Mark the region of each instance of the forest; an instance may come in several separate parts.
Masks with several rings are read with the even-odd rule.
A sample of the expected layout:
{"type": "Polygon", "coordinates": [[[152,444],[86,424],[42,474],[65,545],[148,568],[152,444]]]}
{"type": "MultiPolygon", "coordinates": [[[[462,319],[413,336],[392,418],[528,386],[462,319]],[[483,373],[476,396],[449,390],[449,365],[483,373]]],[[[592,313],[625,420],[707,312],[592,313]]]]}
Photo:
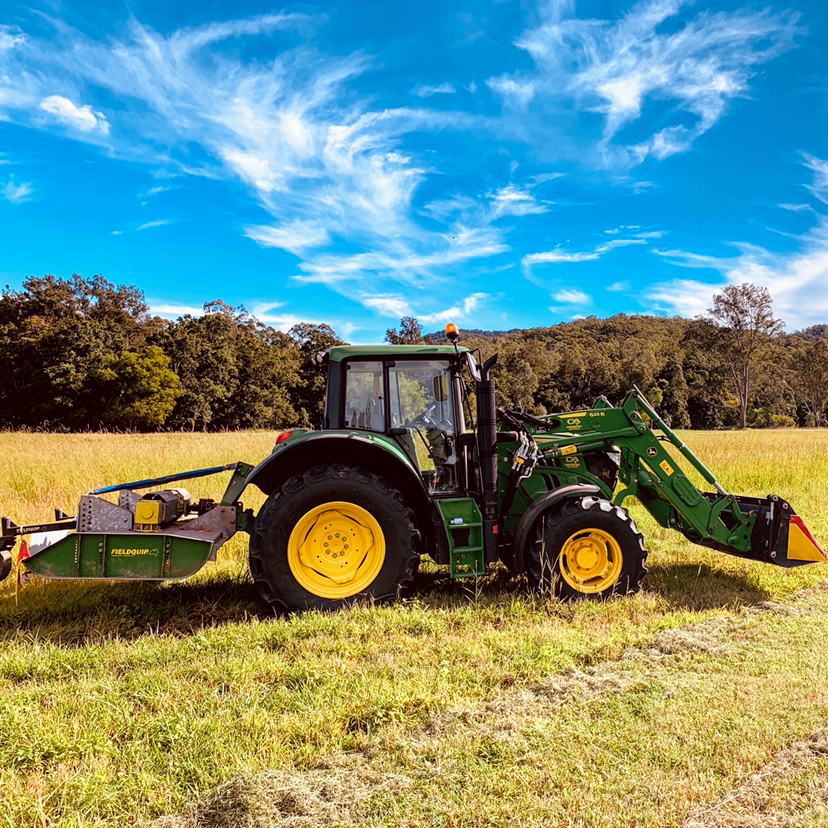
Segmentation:
{"type": "MultiPolygon", "coordinates": [[[[314,353],[344,342],[329,325],[302,323],[283,333],[218,299],[204,305],[204,315],[169,320],[151,315],[142,292],[134,286],[116,286],[99,275],[88,279],[76,274],[67,279],[52,276],[28,277],[19,291],[6,287],[0,296],[0,430],[89,431],[226,430],[320,425],[326,378],[311,360],[314,353]]],[[[702,429],[825,426],[828,403],[828,323],[788,334],[773,313],[771,296],[765,288],[747,284],[726,286],[716,297],[708,313],[695,319],[621,314],[605,319],[590,317],[542,328],[501,332],[461,329],[460,343],[485,357],[500,354],[494,373],[501,406],[539,414],[587,407],[601,394],[616,404],[633,384],[642,389],[672,427],[702,429]]],[[[385,334],[387,343],[445,342],[442,332],[423,334],[417,319],[407,317],[385,334]]]]}

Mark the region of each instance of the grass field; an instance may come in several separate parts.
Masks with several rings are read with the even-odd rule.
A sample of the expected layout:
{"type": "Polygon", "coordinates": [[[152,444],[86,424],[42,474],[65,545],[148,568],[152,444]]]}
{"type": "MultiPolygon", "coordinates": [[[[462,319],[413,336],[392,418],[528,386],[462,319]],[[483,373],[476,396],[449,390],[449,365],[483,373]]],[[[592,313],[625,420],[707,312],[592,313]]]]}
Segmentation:
{"type": "MultiPolygon", "coordinates": [[[[828,825],[828,569],[820,565],[785,571],[701,549],[662,529],[632,506],[651,553],[644,592],[608,602],[564,605],[527,595],[523,583],[498,567],[475,583],[450,581],[441,569],[423,566],[413,596],[392,607],[365,607],[329,616],[267,617],[247,576],[243,537],[236,537],[204,571],[186,583],[162,585],[31,581],[15,601],[13,578],[0,585],[0,826],[23,828],[147,825],[163,828],[262,828],[274,826],[705,826],[828,825]]],[[[54,505],[73,511],[78,495],[97,485],[238,460],[256,462],[271,449],[273,432],[218,435],[0,435],[6,473],[0,481],[0,511],[26,523],[48,518],[54,505]]],[[[763,495],[773,491],[790,500],[820,539],[828,539],[828,432],[684,433],[687,443],[734,493],[763,495]]],[[[219,494],[224,480],[189,485],[195,497],[219,494]]]]}

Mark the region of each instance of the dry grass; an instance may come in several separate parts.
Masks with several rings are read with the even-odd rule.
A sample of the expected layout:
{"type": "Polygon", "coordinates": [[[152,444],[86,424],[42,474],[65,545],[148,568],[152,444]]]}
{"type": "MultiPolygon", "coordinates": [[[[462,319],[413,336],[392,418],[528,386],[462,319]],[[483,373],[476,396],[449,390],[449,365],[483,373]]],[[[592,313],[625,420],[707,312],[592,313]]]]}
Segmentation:
{"type": "MultiPolygon", "coordinates": [[[[167,828],[333,825],[410,826],[679,825],[696,814],[731,814],[733,827],[761,798],[732,795],[782,751],[822,729],[828,720],[825,570],[817,565],[787,572],[696,548],[634,510],[651,551],[650,572],[642,594],[601,604],[557,605],[527,595],[521,582],[499,568],[470,587],[429,566],[418,577],[414,597],[391,608],[366,607],[330,616],[267,617],[246,574],[243,538],[191,582],[163,585],[32,581],[16,603],[10,583],[0,585],[0,826],[78,827],[143,824],[165,816],[167,828]]],[[[257,462],[273,445],[273,433],[215,435],[0,435],[8,462],[0,493],[4,513],[25,522],[48,518],[53,505],[71,510],[78,494],[97,485],[233,461],[257,462]]],[[[688,443],[736,493],[786,496],[821,538],[828,538],[828,433],[782,431],[738,434],[684,434],[688,443]]],[[[767,794],[791,820],[801,811],[819,822],[825,762],[817,753],[767,794]]],[[[224,483],[204,480],[191,485],[194,496],[217,495],[224,483]]]]}

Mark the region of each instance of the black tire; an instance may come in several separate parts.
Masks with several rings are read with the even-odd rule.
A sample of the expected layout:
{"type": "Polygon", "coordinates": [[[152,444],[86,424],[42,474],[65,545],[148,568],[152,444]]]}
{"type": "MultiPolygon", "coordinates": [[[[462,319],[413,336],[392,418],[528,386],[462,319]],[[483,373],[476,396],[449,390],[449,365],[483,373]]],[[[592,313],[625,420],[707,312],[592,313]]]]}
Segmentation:
{"type": "Polygon", "coordinates": [[[534,537],[528,542],[526,552],[526,570],[530,588],[554,593],[564,600],[576,598],[606,599],[613,594],[637,593],[646,572],[647,551],[644,546],[643,538],[635,523],[626,511],[604,499],[590,496],[563,501],[542,514],[535,525],[534,537]]]}
{"type": "Polygon", "coordinates": [[[0,550],[0,581],[4,580],[8,577],[12,570],[13,561],[11,552],[8,550],[0,550]]]}
{"type": "MultiPolygon", "coordinates": [[[[315,467],[291,478],[269,497],[257,516],[250,544],[249,564],[252,575],[263,599],[274,608],[289,612],[307,610],[330,611],[362,602],[386,602],[395,600],[411,582],[419,564],[420,533],[417,529],[414,515],[401,494],[386,479],[363,468],[335,464],[315,467]],[[353,578],[342,583],[328,578],[337,564],[322,554],[348,561],[340,566],[356,570],[353,578]],[[326,537],[330,537],[335,551],[321,548],[326,537]],[[336,529],[342,530],[342,540],[333,540],[333,536],[336,529]],[[377,553],[379,538],[384,545],[384,555],[377,553]],[[349,532],[351,548],[344,545],[349,532]],[[350,512],[356,512],[360,520],[354,520],[350,512]],[[350,530],[351,520],[358,528],[350,530]],[[325,535],[331,525],[331,536],[325,535]],[[329,504],[335,511],[325,510],[329,504]],[[303,555],[302,549],[312,550],[303,555]]],[[[342,578],[342,573],[334,572],[334,577],[342,578]]]]}

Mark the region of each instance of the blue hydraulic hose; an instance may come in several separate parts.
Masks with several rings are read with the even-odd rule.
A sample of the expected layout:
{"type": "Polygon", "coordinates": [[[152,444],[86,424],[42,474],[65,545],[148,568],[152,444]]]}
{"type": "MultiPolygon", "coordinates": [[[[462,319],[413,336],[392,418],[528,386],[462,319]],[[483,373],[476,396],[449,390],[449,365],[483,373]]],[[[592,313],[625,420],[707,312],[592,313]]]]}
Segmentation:
{"type": "Polygon", "coordinates": [[[228,465],[196,470],[155,478],[103,487],[89,492],[89,494],[99,494],[128,489],[139,489],[181,480],[207,476],[229,470],[233,470],[237,468],[237,464],[233,463],[228,465]]]}

